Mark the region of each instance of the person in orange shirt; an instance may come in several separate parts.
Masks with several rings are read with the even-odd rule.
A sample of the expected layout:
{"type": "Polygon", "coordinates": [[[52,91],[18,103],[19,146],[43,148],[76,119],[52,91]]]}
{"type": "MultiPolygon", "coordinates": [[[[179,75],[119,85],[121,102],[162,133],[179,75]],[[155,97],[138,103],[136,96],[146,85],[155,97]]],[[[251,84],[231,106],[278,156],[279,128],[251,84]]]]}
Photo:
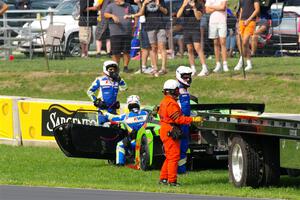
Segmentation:
{"type": "Polygon", "coordinates": [[[169,79],[164,83],[163,90],[164,97],[160,103],[160,105],[158,113],[160,117],[160,122],[161,126],[160,131],[160,137],[163,143],[166,158],[161,169],[160,178],[159,184],[174,186],[179,186],[179,183],[177,183],[177,176],[178,162],[180,159],[180,139],[183,134],[180,129],[180,125],[185,124],[189,124],[192,122],[199,122],[203,121],[201,117],[192,117],[184,116],[181,111],[179,104],[177,103],[177,99],[179,95],[179,84],[177,80],[169,79]]]}

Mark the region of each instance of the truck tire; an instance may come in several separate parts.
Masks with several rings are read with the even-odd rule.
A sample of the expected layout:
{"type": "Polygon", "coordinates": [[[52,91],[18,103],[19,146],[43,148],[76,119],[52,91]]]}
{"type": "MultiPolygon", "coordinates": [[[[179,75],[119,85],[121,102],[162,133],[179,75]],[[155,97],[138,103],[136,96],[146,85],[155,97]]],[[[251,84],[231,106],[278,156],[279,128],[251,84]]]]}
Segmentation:
{"type": "Polygon", "coordinates": [[[249,137],[242,137],[238,135],[234,135],[231,140],[231,145],[229,151],[229,171],[230,181],[237,187],[250,186],[255,188],[259,186],[262,180],[263,170],[263,166],[259,155],[259,151],[258,145],[254,139],[249,137]]]}
{"type": "Polygon", "coordinates": [[[267,137],[263,139],[262,149],[263,147],[263,157],[264,171],[263,180],[261,185],[264,186],[271,186],[278,185],[280,178],[280,168],[279,149],[279,140],[276,138],[271,138],[267,137]]]}
{"type": "Polygon", "coordinates": [[[151,169],[150,164],[150,156],[148,142],[146,135],[143,135],[141,139],[140,156],[140,168],[144,171],[151,169]]]}

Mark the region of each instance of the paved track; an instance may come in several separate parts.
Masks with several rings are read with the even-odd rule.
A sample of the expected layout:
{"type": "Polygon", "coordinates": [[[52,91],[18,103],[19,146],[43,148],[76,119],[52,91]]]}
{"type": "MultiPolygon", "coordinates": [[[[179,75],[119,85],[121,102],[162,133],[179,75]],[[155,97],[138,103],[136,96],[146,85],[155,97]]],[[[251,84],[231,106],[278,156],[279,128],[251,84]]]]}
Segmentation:
{"type": "Polygon", "coordinates": [[[192,200],[196,199],[201,200],[241,200],[246,198],[221,197],[207,196],[193,195],[177,194],[155,193],[134,192],[118,191],[96,190],[75,189],[59,188],[37,187],[10,186],[9,186],[0,186],[0,200],[192,200]]]}

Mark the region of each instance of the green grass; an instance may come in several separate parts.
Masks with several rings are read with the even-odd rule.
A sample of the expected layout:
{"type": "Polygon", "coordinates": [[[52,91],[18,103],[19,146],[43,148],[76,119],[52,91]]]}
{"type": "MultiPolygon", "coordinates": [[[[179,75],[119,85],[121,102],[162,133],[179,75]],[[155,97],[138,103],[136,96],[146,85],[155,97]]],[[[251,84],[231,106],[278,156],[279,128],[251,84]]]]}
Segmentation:
{"type": "MultiPolygon", "coordinates": [[[[203,78],[199,77],[195,77],[190,90],[193,95],[198,96],[201,103],[240,102],[264,102],[266,105],[266,111],[271,112],[300,113],[300,58],[296,57],[285,57],[281,58],[253,58],[254,70],[248,73],[245,80],[241,72],[235,72],[215,74],[203,78]]],[[[43,98],[75,100],[89,100],[85,92],[95,77],[101,74],[101,65],[105,59],[98,59],[92,58],[85,60],[78,58],[69,58],[64,61],[56,60],[50,62],[50,72],[45,66],[45,62],[43,58],[32,59],[32,61],[20,58],[13,61],[0,62],[0,95],[6,95],[23,96],[43,98]]],[[[169,61],[169,74],[158,79],[147,75],[122,74],[121,76],[125,79],[129,86],[128,91],[119,94],[120,102],[125,102],[126,97],[131,94],[138,94],[141,98],[143,104],[158,104],[162,96],[161,90],[164,81],[175,76],[175,70],[178,65],[188,65],[187,59],[178,59],[169,61]]],[[[130,67],[134,72],[138,67],[138,61],[132,61],[130,67]]],[[[238,59],[229,59],[229,65],[232,69],[238,59]]],[[[208,64],[212,70],[214,65],[212,60],[208,60],[208,64]]],[[[198,64],[197,69],[201,70],[198,64]]]]}
{"type": "Polygon", "coordinates": [[[214,195],[234,196],[245,197],[297,199],[300,197],[299,178],[293,178],[281,177],[281,187],[275,188],[263,188],[257,189],[247,188],[235,188],[228,180],[227,170],[223,169],[214,170],[206,169],[198,171],[190,172],[186,175],[180,175],[178,180],[182,183],[182,187],[177,188],[163,187],[158,185],[159,171],[155,170],[145,172],[131,169],[126,167],[118,167],[107,164],[106,161],[90,159],[81,159],[67,158],[58,149],[54,149],[34,147],[13,147],[4,145],[0,145],[0,184],[5,184],[39,186],[71,187],[76,188],[84,188],[137,191],[162,192],[214,195]]]}
{"type": "MultiPolygon", "coordinates": [[[[127,168],[119,168],[111,166],[100,160],[76,159],[67,158],[57,149],[0,146],[0,184],[33,185],[92,188],[141,191],[168,192],[249,197],[256,197],[300,199],[299,178],[289,178],[285,176],[281,177],[281,184],[279,188],[262,188],[258,189],[246,188],[236,189],[229,183],[226,169],[216,170],[202,170],[188,173],[188,175],[180,176],[179,181],[184,185],[179,188],[159,187],[157,183],[159,175],[159,171],[142,172],[127,168]]],[[[281,58],[253,58],[254,69],[248,73],[245,80],[241,72],[235,72],[215,74],[203,78],[195,77],[190,90],[192,94],[199,97],[201,103],[240,102],[265,102],[267,112],[300,113],[300,57],[285,57],[281,58]]],[[[68,58],[64,61],[56,60],[50,60],[50,72],[45,66],[44,58],[38,58],[31,60],[18,57],[13,61],[0,61],[0,95],[7,95],[70,100],[89,100],[86,94],[87,89],[96,76],[101,75],[101,65],[105,59],[90,58],[85,60],[78,58],[68,58]]],[[[175,76],[175,68],[180,65],[188,65],[187,58],[180,60],[171,60],[168,67],[169,73],[165,76],[158,78],[154,78],[148,75],[121,74],[128,84],[129,90],[120,94],[120,101],[125,102],[126,97],[131,94],[138,94],[141,98],[143,104],[158,104],[162,96],[161,90],[164,81],[175,76]]],[[[130,68],[134,71],[138,69],[138,61],[131,61],[130,68]]],[[[238,59],[229,59],[231,70],[238,59]]],[[[208,64],[212,70],[214,65],[213,60],[208,60],[208,64]]],[[[198,64],[196,69],[200,70],[198,64]]]]}

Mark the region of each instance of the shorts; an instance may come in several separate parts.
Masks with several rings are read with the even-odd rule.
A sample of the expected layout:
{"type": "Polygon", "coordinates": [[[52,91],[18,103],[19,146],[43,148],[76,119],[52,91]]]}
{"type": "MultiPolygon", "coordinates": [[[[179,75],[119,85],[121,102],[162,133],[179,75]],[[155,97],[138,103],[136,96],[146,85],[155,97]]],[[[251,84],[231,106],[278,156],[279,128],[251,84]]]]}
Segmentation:
{"type": "Polygon", "coordinates": [[[202,15],[202,16],[200,20],[200,28],[207,28],[208,22],[208,16],[209,15],[206,14],[202,15]]]}
{"type": "Polygon", "coordinates": [[[103,23],[102,25],[100,21],[97,25],[95,35],[96,40],[105,40],[110,39],[110,34],[108,26],[107,25],[105,30],[106,31],[102,32],[104,27],[105,28],[105,26],[103,26],[103,23]]]}
{"type": "Polygon", "coordinates": [[[113,35],[115,36],[110,36],[111,46],[112,55],[119,55],[123,52],[125,54],[129,54],[131,49],[131,41],[132,37],[128,35],[113,35]]]}
{"type": "Polygon", "coordinates": [[[147,33],[144,29],[144,27],[142,24],[142,28],[140,33],[141,35],[141,48],[143,49],[147,49],[151,48],[151,46],[149,42],[148,34],[147,33]]]}
{"type": "Polygon", "coordinates": [[[201,41],[200,31],[185,31],[184,34],[184,43],[187,44],[200,43],[201,41]]]}
{"type": "Polygon", "coordinates": [[[183,40],[184,38],[183,34],[177,34],[173,36],[173,39],[174,41],[183,40]]]}
{"type": "Polygon", "coordinates": [[[79,37],[80,43],[86,44],[90,44],[92,40],[92,27],[86,26],[88,27],[84,26],[80,26],[79,29],[79,37]]]}
{"type": "Polygon", "coordinates": [[[244,22],[242,19],[239,23],[239,30],[242,37],[246,36],[244,35],[248,36],[252,36],[254,34],[256,26],[256,22],[254,21],[250,21],[248,25],[246,26],[242,23],[244,22]]]}
{"type": "Polygon", "coordinates": [[[209,38],[212,39],[222,38],[226,38],[227,32],[227,25],[223,23],[212,23],[214,24],[209,24],[209,38]]]}
{"type": "Polygon", "coordinates": [[[161,29],[157,30],[147,31],[148,36],[149,40],[150,45],[151,44],[158,43],[166,43],[167,39],[166,38],[166,33],[165,29],[161,29]]]}

